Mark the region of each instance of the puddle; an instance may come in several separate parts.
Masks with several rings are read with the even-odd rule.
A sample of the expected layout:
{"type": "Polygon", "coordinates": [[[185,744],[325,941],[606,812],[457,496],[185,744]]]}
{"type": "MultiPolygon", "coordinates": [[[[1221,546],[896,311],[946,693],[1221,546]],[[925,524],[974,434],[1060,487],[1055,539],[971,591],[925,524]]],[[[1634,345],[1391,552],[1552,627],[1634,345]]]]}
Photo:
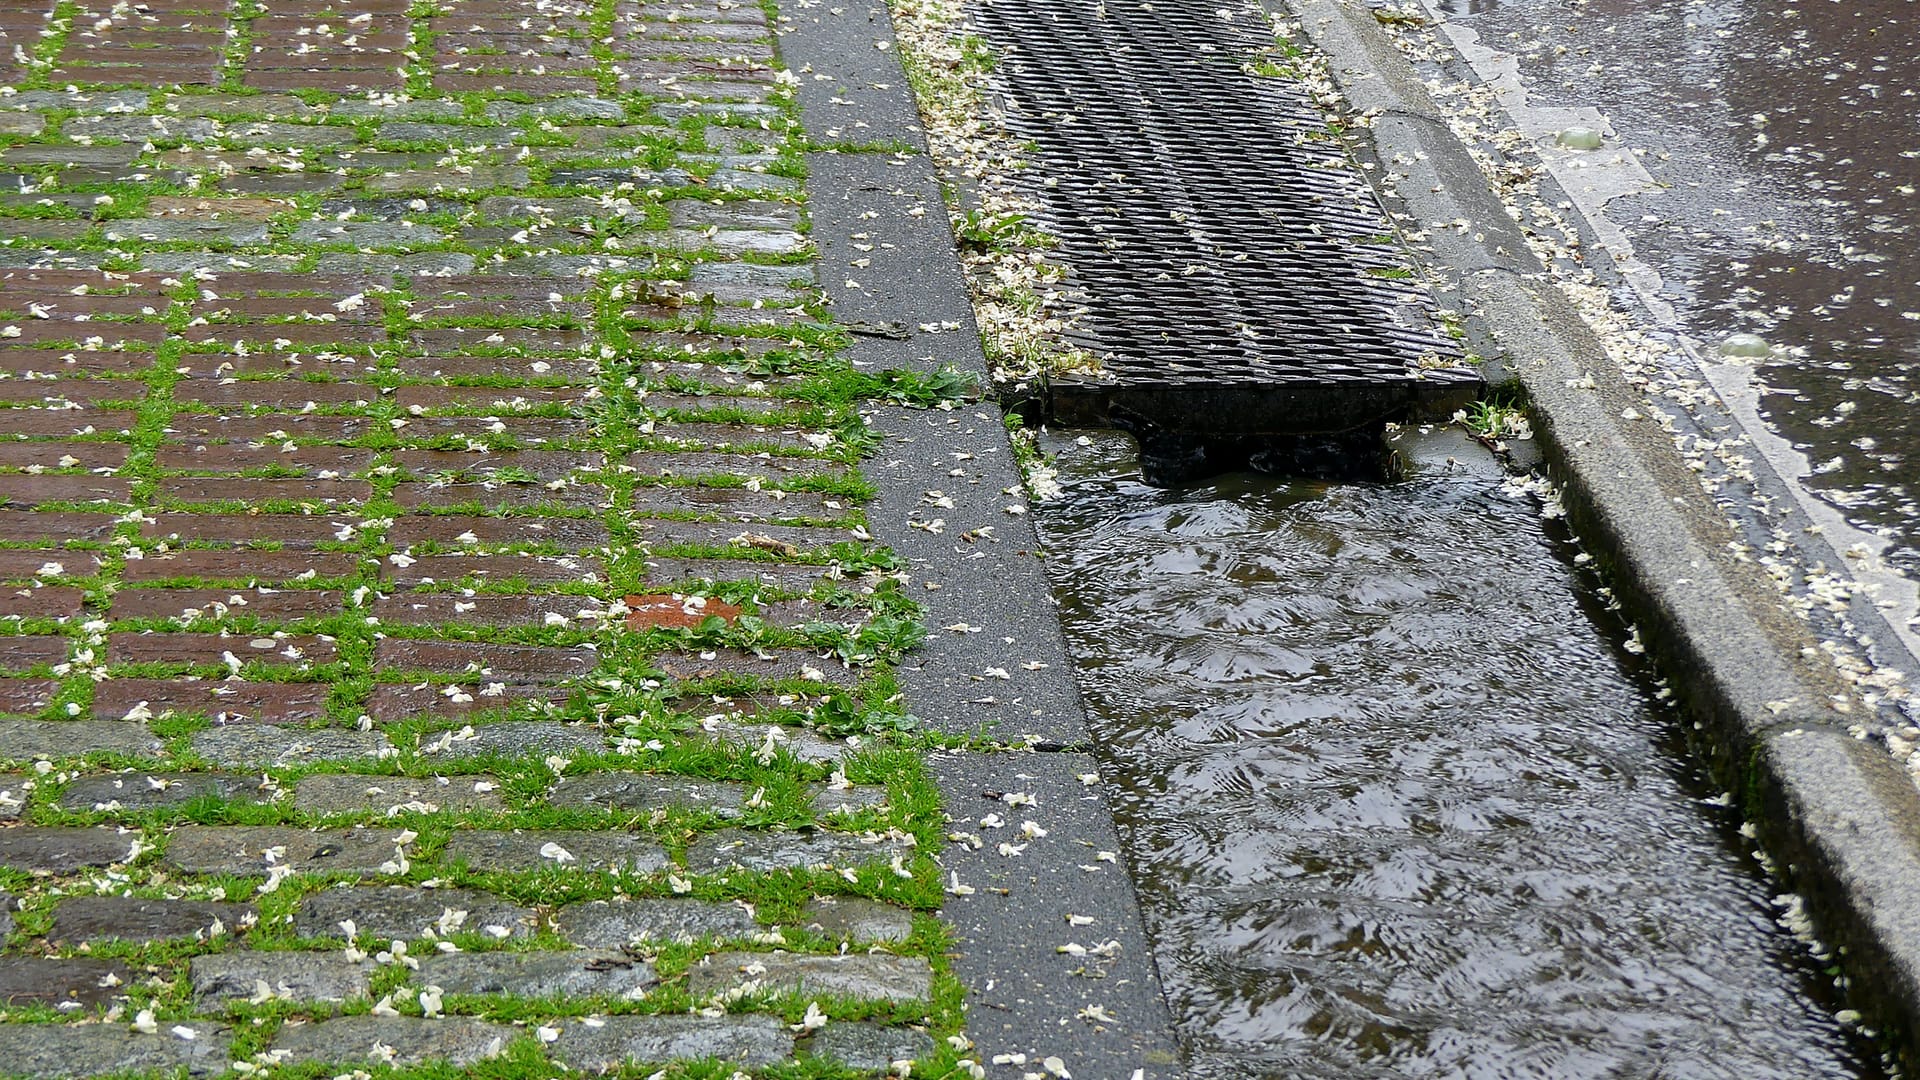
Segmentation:
{"type": "Polygon", "coordinates": [[[1571,545],[1463,444],[1451,470],[1444,441],[1425,443],[1420,478],[1395,485],[1330,485],[1235,473],[1174,490],[1144,486],[1126,437],[1087,432],[1085,445],[1054,435],[1065,495],[1039,514],[1061,612],[1171,1003],[1201,1077],[1769,1078],[1882,1077],[1877,1049],[1831,1019],[1837,1005],[1814,961],[1777,923],[1771,890],[1743,851],[1735,820],[1684,754],[1674,714],[1653,701],[1588,582],[1570,566],[1571,545]]]}

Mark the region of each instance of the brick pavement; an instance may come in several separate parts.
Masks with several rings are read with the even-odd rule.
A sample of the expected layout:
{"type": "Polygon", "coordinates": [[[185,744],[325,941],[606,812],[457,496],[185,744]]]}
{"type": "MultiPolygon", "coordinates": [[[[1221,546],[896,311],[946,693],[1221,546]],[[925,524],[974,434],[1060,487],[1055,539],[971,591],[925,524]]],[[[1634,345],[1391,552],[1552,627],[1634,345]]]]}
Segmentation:
{"type": "Polygon", "coordinates": [[[918,1077],[954,1069],[959,989],[947,973],[933,793],[919,754],[884,737],[897,718],[890,664],[918,633],[892,557],[862,529],[863,379],[827,346],[802,227],[791,115],[763,9],[729,0],[339,0],[321,8],[209,0],[4,0],[0,14],[0,419],[0,628],[0,1071],[40,1076],[170,1072],[359,1077],[477,1064],[503,1077],[682,1063],[673,1076],[842,1077],[920,1058],[918,1077]]]}

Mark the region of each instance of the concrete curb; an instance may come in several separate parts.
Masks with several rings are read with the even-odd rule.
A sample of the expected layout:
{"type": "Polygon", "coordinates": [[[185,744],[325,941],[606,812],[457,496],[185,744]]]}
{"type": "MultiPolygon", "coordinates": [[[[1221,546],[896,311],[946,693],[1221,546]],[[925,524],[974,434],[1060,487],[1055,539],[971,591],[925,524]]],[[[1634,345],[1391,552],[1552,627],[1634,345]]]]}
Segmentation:
{"type": "Polygon", "coordinates": [[[1677,694],[1706,734],[1716,772],[1743,794],[1744,808],[1791,886],[1802,894],[1819,935],[1846,952],[1850,1003],[1883,1031],[1910,1068],[1920,1060],[1920,796],[1889,756],[1847,734],[1845,719],[1831,707],[1846,688],[1819,657],[1813,637],[1782,609],[1770,584],[1727,553],[1735,534],[1657,427],[1627,419],[1637,398],[1596,337],[1546,275],[1463,145],[1452,135],[1416,73],[1364,6],[1344,0],[1292,0],[1295,13],[1355,111],[1378,110],[1371,135],[1379,156],[1409,173],[1399,190],[1407,211],[1422,222],[1468,220],[1470,230],[1433,230],[1434,260],[1500,348],[1532,401],[1550,472],[1562,488],[1570,519],[1588,542],[1677,694]]]}
{"type": "MultiPolygon", "coordinates": [[[[1120,848],[1115,823],[1100,789],[1080,779],[1094,772],[1083,710],[1000,407],[984,400],[947,411],[876,407],[866,417],[883,442],[867,470],[879,493],[868,508],[869,528],[903,558],[929,625],[928,641],[896,672],[909,709],[937,733],[1023,743],[1035,751],[958,751],[930,756],[929,765],[956,840],[937,856],[952,882],[941,915],[955,927],[952,971],[964,986],[971,1054],[994,1080],[1026,1076],[1056,1056],[1075,1077],[1167,1080],[1180,1075],[1178,1046],[1130,877],[1094,854],[1120,848]]],[[[807,190],[823,290],[842,323],[889,327],[885,335],[862,335],[849,352],[850,361],[869,370],[954,368],[986,378],[986,362],[917,110],[895,51],[889,10],[881,0],[843,6],[795,6],[780,20],[780,54],[795,73],[803,122],[815,135],[908,144],[915,152],[810,153],[807,190]]]]}

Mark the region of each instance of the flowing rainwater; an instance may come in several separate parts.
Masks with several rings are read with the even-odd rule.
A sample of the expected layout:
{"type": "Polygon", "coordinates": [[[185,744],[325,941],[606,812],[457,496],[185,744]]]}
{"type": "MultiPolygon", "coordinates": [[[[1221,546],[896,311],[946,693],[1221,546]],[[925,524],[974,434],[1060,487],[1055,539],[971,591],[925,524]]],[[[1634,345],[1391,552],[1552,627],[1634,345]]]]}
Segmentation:
{"type": "Polygon", "coordinates": [[[1489,467],[1437,460],[1414,480],[1388,485],[1326,485],[1236,473],[1175,490],[1140,483],[1130,440],[1106,433],[1052,440],[1065,492],[1040,518],[1063,618],[1169,997],[1201,1077],[1707,1078],[1882,1077],[1874,1045],[1832,1018],[1837,1004],[1816,960],[1776,920],[1782,914],[1727,809],[1687,754],[1676,714],[1661,703],[1568,539],[1489,467]]]}

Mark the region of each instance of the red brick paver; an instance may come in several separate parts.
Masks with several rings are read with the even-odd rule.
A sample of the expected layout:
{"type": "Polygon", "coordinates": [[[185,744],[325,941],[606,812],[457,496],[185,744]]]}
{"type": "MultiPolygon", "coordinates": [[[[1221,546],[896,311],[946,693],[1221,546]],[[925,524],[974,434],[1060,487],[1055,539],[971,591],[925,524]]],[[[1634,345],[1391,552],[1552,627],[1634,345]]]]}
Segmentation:
{"type": "Polygon", "coordinates": [[[0,902],[0,1051],[28,1074],[267,1075],[290,1063],[437,1073],[517,1048],[508,1076],[712,1055],[744,1065],[797,1056],[802,1042],[783,1003],[729,1002],[749,948],[782,987],[830,976],[845,1053],[924,1056],[934,1041],[902,1020],[935,996],[930,951],[911,914],[940,892],[898,791],[927,782],[898,755],[855,761],[868,715],[898,724],[888,643],[863,634],[911,612],[864,530],[854,369],[824,348],[785,117],[766,12],[735,0],[328,0],[304,5],[206,0],[0,1],[0,197],[0,866],[16,872],[0,902]],[[631,943],[690,933],[718,960],[698,1016],[684,1008],[689,979],[631,943]],[[502,945],[559,924],[577,950],[502,945]],[[814,894],[868,905],[842,930],[814,894]],[[592,994],[593,1017],[552,1003],[555,985],[592,994]]]}

